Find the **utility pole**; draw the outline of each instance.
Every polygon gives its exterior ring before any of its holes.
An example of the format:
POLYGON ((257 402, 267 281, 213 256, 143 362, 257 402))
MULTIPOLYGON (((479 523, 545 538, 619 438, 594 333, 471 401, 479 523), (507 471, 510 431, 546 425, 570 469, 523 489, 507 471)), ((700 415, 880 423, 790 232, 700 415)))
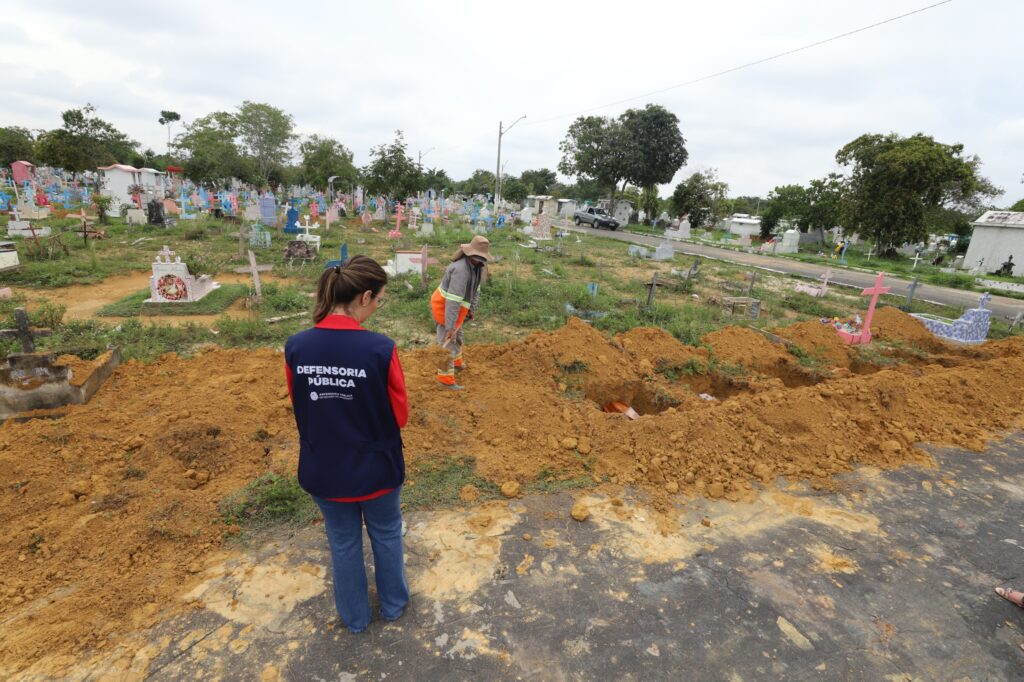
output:
POLYGON ((422 158, 428 154, 432 151, 436 149, 436 147, 432 147, 425 152, 418 152, 418 166, 421 173, 423 169, 422 164, 422 158))
POLYGON ((496 180, 494 202, 495 210, 497 210, 500 199, 501 191, 501 144, 503 135, 512 129, 516 123, 526 118, 525 114, 511 124, 508 129, 503 129, 503 122, 499 121, 498 147, 497 152, 496 175, 496 180))

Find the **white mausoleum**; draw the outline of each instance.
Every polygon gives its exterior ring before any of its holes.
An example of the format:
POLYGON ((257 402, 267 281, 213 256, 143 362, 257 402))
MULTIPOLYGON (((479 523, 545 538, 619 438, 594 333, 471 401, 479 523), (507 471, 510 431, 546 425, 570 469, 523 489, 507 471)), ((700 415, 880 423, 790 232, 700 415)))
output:
POLYGON ((983 260, 980 266, 981 271, 988 273, 995 271, 1012 255, 1014 263, 1013 276, 1024 276, 1024 212, 994 211, 987 211, 972 224, 974 228, 970 243, 963 262, 963 267, 969 269, 979 268, 979 262, 983 260))

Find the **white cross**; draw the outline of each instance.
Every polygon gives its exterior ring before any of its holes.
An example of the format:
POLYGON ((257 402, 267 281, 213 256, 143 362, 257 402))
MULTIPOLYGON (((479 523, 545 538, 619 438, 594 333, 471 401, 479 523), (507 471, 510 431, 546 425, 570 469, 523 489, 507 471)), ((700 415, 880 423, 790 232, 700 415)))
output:
POLYGON ((13 214, 15 222, 16 221, 20 221, 21 219, 20 214, 16 205, 10 209, 10 213, 13 214))
POLYGON ((162 256, 165 258, 165 262, 170 262, 170 257, 176 253, 170 250, 168 246, 164 245, 162 250, 158 252, 157 257, 158 255, 158 261, 160 256, 162 256))
POLYGON ((870 258, 874 255, 874 246, 873 244, 867 253, 867 258, 870 262, 870 258))
POLYGON ((990 292, 986 291, 980 298, 979 308, 984 309, 991 298, 990 292))
POLYGON ((923 259, 922 258, 919 253, 915 253, 915 255, 912 259, 914 262, 912 269, 916 269, 918 262, 923 259))

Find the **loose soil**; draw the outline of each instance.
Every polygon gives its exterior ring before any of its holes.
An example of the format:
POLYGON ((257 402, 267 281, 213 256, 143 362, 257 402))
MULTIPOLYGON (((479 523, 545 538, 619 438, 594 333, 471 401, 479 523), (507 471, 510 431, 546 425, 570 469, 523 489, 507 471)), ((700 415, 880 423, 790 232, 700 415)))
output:
MULTIPOLYGON (((1024 425, 1024 338, 1015 337, 966 349, 941 344, 942 362, 902 362, 865 374, 803 374, 796 357, 747 328, 728 328, 705 337, 711 357, 743 367, 743 376, 716 376, 713 363, 695 374, 658 372, 656 367, 710 357, 707 349, 684 346, 657 330, 635 330, 612 339, 574 318, 564 328, 508 344, 475 346, 469 329, 463 392, 440 391, 433 380, 438 357, 434 349, 402 350, 412 412, 404 437, 409 464, 451 456, 475 457, 478 474, 497 484, 589 477, 596 482, 639 488, 663 512, 683 495, 751 501, 761 485, 781 476, 830 487, 833 475, 863 464, 883 468, 932 462, 915 443, 934 442, 981 450, 987 437, 1024 425), (635 420, 600 409, 613 399, 633 405, 643 416, 635 420), (696 393, 709 391, 717 400, 702 400, 696 393)), ((11 677, 32 664, 60 678, 88 651, 112 647, 121 633, 142 629, 187 606, 179 596, 198 585, 204 565, 218 556, 236 528, 223 525, 216 504, 267 471, 294 472, 298 445, 279 352, 211 349, 189 360, 170 354, 148 365, 130 361, 120 366, 88 405, 73 406, 65 418, 0 425, 0 565, 0 676, 11 677)), ((878 310, 877 338, 924 344, 923 325, 892 308, 878 310)), ((849 364, 835 344, 809 325, 777 331, 802 348, 823 346, 822 357, 849 364)))

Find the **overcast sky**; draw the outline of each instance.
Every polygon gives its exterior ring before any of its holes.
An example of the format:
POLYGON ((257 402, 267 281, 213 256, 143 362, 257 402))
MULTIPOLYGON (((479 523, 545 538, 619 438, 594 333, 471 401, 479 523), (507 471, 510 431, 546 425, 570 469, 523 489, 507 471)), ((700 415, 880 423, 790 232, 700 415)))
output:
POLYGON ((61 110, 92 102, 101 116, 157 152, 166 149, 166 130, 156 122, 161 108, 180 112, 185 121, 250 100, 270 103, 294 115, 298 133, 331 135, 354 151, 357 164, 366 164, 370 147, 392 140, 395 129, 403 130, 413 158, 422 150, 424 167, 441 167, 460 180, 477 168, 495 171, 497 124, 528 115, 503 140, 505 174, 558 165, 558 144, 572 120, 582 113, 617 115, 629 107, 658 102, 678 115, 690 158, 674 182, 698 170, 715 167, 734 195, 765 194, 778 184, 803 183, 837 169, 833 155, 843 145, 865 132, 927 133, 982 157, 984 174, 1007 191, 996 203, 1009 204, 1024 196, 1024 62, 1019 43, 1024 21, 1022 0, 958 0, 886 25, 740 71, 645 97, 641 95, 795 48, 923 7, 937 0, 719 0, 715 2, 585 1, 454 2, 198 1, 143 2, 47 0, 43 2, 6 2, 0 20, 1 125, 59 128, 61 110))

